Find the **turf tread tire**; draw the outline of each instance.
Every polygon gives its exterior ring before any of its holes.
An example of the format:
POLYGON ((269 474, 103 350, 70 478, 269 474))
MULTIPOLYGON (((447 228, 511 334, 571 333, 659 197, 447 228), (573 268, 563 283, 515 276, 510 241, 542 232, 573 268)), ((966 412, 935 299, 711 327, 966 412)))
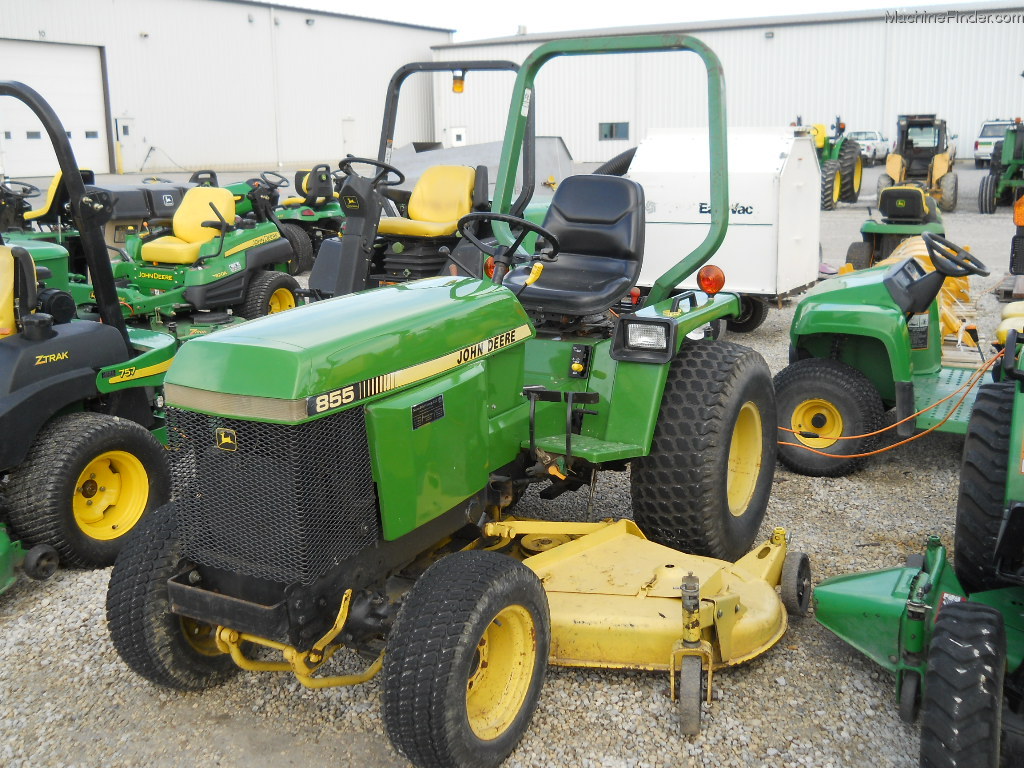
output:
POLYGON ((968 592, 998 588, 1006 585, 997 576, 992 561, 997 538, 1003 522, 1005 491, 1009 458, 1011 428, 1015 395, 1015 382, 987 383, 980 387, 969 420, 963 448, 954 537, 954 568, 961 583, 968 592))
POLYGON ((851 265, 855 271, 869 268, 873 262, 873 249, 872 244, 864 241, 852 242, 848 249, 846 259, 846 263, 851 265))
POLYGON ((92 458, 109 450, 122 450, 130 453, 141 461, 148 475, 150 488, 147 503, 139 522, 170 497, 170 474, 164 449, 147 429, 130 420, 94 412, 77 412, 52 419, 40 430, 25 459, 10 475, 7 488, 10 521, 13 531, 28 544, 48 544, 56 549, 64 566, 105 567, 113 563, 127 536, 103 541, 88 536, 76 523, 72 506, 76 480, 92 458))
POLYGON ((293 276, 301 274, 311 269, 314 257, 312 241, 304 229, 297 224, 285 222, 280 225, 281 234, 289 242, 294 256, 287 263, 288 274, 293 276))
MULTIPOLYGON (((876 389, 860 371, 839 361, 829 359, 809 358, 792 363, 773 378, 776 395, 780 426, 790 429, 792 422, 792 407, 809 398, 824 399, 838 407, 842 403, 850 404, 850 408, 841 413, 844 423, 843 435, 862 435, 876 431, 881 427, 884 413, 881 399, 876 389)), ((779 458, 787 468, 799 474, 822 477, 837 477, 852 473, 863 465, 865 458, 843 459, 827 458, 803 449, 779 445, 779 458)), ((836 455, 865 453, 871 451, 877 443, 877 436, 856 440, 841 440, 834 444, 835 450, 826 452, 836 455)), ((787 432, 780 432, 780 441, 795 442, 797 437, 787 432)))
POLYGON ((670 366, 649 455, 632 460, 630 486, 634 519, 649 539, 685 552, 733 561, 747 552, 756 537, 767 506, 775 468, 777 446, 773 429, 777 416, 768 367, 761 355, 746 347, 722 341, 696 341, 685 344, 670 366), (741 405, 754 401, 761 416, 762 436, 760 473, 745 512, 737 517, 730 512, 727 491, 728 463, 732 435, 741 405))
POLYGON ((728 330, 737 333, 748 333, 752 332, 761 326, 767 318, 769 311, 769 306, 767 302, 757 297, 744 295, 741 298, 741 314, 735 318, 726 318, 726 326, 728 330))
POLYGON ((929 648, 921 716, 920 768, 998 768, 1000 760, 1001 720, 1003 705, 1003 686, 1006 662, 1006 635, 1001 614, 990 606, 969 602, 953 602, 939 609, 929 648))
POLYGON ((856 203, 859 197, 863 175, 863 160, 861 155, 859 142, 851 139, 845 139, 841 147, 838 158, 839 167, 842 175, 840 201, 850 203, 856 203), (860 168, 860 173, 856 173, 858 164, 860 168))
POLYGON ((178 617, 169 611, 167 580, 177 572, 182 558, 182 547, 178 533, 174 504, 169 503, 154 511, 129 538, 113 567, 106 597, 106 613, 109 633, 114 647, 121 658, 133 671, 154 684, 182 691, 198 691, 222 684, 240 671, 227 655, 206 656, 192 649, 184 637, 178 617))
POLYGON ((508 556, 484 550, 451 554, 430 566, 407 593, 389 636, 383 669, 383 718, 387 735, 397 750, 419 768, 480 768, 499 765, 518 743, 532 718, 546 673, 551 634, 547 598, 539 579, 528 567, 508 556), (480 740, 472 731, 466 712, 466 682, 478 639, 497 613, 510 604, 524 605, 532 614, 536 631, 536 656, 531 683, 519 712, 506 730, 491 741, 480 740))
POLYGON ((300 288, 293 276, 274 270, 261 270, 251 277, 245 300, 238 313, 246 319, 255 319, 269 314, 270 301, 275 291, 281 288, 290 289, 298 304, 296 291, 300 288))

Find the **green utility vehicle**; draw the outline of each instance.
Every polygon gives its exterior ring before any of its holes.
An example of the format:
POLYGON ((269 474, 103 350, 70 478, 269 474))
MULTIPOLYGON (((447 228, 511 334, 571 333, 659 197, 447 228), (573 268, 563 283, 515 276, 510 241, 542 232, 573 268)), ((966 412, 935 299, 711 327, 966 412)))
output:
POLYGON ((999 204, 1011 204, 1024 195, 1024 125, 1019 118, 1006 132, 1004 138, 994 145, 988 174, 982 178, 979 189, 979 211, 984 214, 994 214, 999 204))
MULTIPOLYGON (((38 116, 52 142, 62 173, 76 239, 91 274, 99 323, 75 319, 75 302, 68 290, 67 250, 52 242, 26 240, 17 245, 0 242, 0 487, 5 503, 0 511, 16 537, 28 545, 47 544, 56 549, 63 563, 90 566, 110 565, 120 549, 124 537, 145 514, 168 499, 169 479, 164 449, 158 440, 163 428, 161 383, 178 345, 174 337, 144 329, 126 327, 102 230, 114 210, 110 192, 85 185, 64 129, 55 113, 35 91, 20 83, 0 81, 0 95, 16 97, 38 116)), ((12 548, 9 535, 0 541, 0 550, 12 548)))
MULTIPOLYGON (((863 160, 858 142, 845 135, 845 124, 838 115, 831 129, 835 132, 830 136, 825 124, 812 124, 809 128, 809 133, 814 141, 821 169, 821 210, 833 210, 838 202, 854 202, 858 200, 862 182, 863 160)), ((801 119, 797 118, 797 125, 801 125, 801 119)))
POLYGON ((939 296, 947 279, 990 273, 974 255, 930 231, 903 242, 892 254, 890 264, 840 275, 813 288, 798 306, 790 330, 790 365, 774 377, 779 417, 780 459, 796 473, 819 476, 840 476, 856 470, 877 442, 874 433, 881 428, 883 411, 895 407, 898 436, 910 437, 916 429, 930 428, 964 434, 980 376, 977 368, 943 366, 943 320, 940 316, 939 296), (929 272, 921 264, 927 257, 935 269, 929 272), (932 410, 922 410, 944 399, 932 410))
POLYGON ((1024 753, 1024 475, 1020 472, 1024 445, 1024 398, 1019 385, 1024 379, 1015 330, 992 382, 981 387, 970 418, 965 441, 956 516, 953 568, 938 536, 929 537, 924 555, 911 555, 904 567, 829 578, 816 587, 816 617, 825 627, 895 675, 900 717, 911 723, 921 716, 920 765, 924 768, 935 766, 1019 766, 1024 753))
POLYGON ((114 646, 129 667, 155 684, 190 691, 223 683, 236 669, 292 671, 308 687, 354 684, 384 670, 384 726, 397 749, 419 766, 494 766, 511 752, 530 722, 548 663, 670 671, 686 732, 695 733, 706 673, 744 660, 776 643, 787 625, 774 585, 782 583, 784 603, 799 614, 811 599, 807 556, 786 551, 783 529, 735 568, 727 563, 750 550, 766 508, 775 461, 774 402, 767 365, 754 350, 705 338, 708 321, 739 314, 739 297, 719 292, 721 271, 702 269, 704 292, 671 293, 683 277, 707 263, 724 237, 729 215, 722 64, 704 44, 683 35, 649 35, 547 42, 526 59, 515 82, 492 211, 465 214, 457 225, 465 240, 493 259, 493 277, 446 274, 317 302, 191 341, 180 352, 165 384, 175 500, 155 514, 115 564, 108 593, 108 623, 114 646), (537 71, 554 56, 692 50, 707 66, 711 165, 711 225, 705 240, 656 282, 642 307, 628 316, 609 313, 636 282, 644 253, 644 196, 639 184, 617 176, 568 177, 557 189, 542 226, 509 214, 537 71), (635 523, 556 523, 513 519, 508 514, 529 486, 540 484, 542 499, 594 485, 600 473, 629 467, 635 523), (375 660, 359 675, 317 675, 324 662, 342 646, 375 660), (568 550, 581 556, 563 578, 537 579, 568 550), (266 661, 247 654, 249 643, 280 650, 285 661, 266 661), (721 585, 760 572, 758 592, 721 585), (536 255, 519 248, 530 232, 544 241, 536 255), (483 240, 473 227, 490 222, 497 241, 483 240), (597 547, 610 541, 643 547, 608 551, 597 547), (756 651, 742 644, 757 636, 756 651))
POLYGON ((946 235, 937 203, 916 186, 905 185, 896 187, 887 187, 879 193, 878 206, 881 222, 869 217, 861 227, 862 240, 850 244, 845 261, 855 270, 865 269, 889 257, 898 245, 908 238, 928 232, 942 236, 946 235))

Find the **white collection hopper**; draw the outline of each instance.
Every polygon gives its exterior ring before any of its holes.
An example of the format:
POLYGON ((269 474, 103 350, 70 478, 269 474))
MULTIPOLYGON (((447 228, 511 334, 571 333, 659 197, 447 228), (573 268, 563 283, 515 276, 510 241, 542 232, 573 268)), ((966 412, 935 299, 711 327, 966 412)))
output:
MULTIPOLYGON (((710 261, 724 270, 726 291, 770 299, 797 293, 816 282, 819 276, 820 170, 810 137, 795 137, 792 128, 730 128, 728 142, 730 216, 726 239, 710 261)), ((646 244, 639 286, 648 287, 664 272, 697 247, 707 234, 710 222, 708 140, 706 130, 657 134, 640 143, 626 175, 643 186, 646 200, 646 244)), ((697 288, 694 274, 681 287, 697 288)))

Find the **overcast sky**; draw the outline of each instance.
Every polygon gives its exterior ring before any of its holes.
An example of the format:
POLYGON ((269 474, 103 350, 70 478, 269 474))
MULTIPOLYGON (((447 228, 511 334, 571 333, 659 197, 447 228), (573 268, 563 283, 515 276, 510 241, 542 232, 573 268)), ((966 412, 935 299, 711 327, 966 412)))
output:
MULTIPOLYGON (((825 5, 811 6, 800 0, 732 0, 727 3, 695 2, 691 0, 598 0, 590 2, 575 0, 513 0, 509 2, 468 2, 464 0, 390 0, 377 4, 355 3, 344 0, 275 0, 280 4, 457 30, 454 38, 456 42, 513 35, 521 25, 530 33, 713 20, 762 17, 901 7, 918 7, 950 4, 927 1, 885 5, 883 0, 832 0, 825 5)), ((978 3, 960 3, 955 6, 958 10, 969 10, 978 3)))

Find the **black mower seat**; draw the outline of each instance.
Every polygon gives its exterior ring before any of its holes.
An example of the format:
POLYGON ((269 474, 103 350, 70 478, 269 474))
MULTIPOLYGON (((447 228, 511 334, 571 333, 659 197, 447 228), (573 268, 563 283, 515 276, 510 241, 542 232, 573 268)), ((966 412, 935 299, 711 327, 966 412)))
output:
POLYGON ((302 205, 315 208, 322 206, 336 197, 333 184, 330 165, 321 164, 316 166, 311 170, 299 170, 295 176, 295 190, 303 196, 295 196, 285 199, 281 205, 287 207, 302 205))
POLYGON ((937 221, 936 206, 935 202, 928 197, 920 187, 912 185, 902 185, 886 188, 881 191, 878 202, 878 208, 884 220, 889 223, 923 224, 937 221))
POLYGON ((550 314, 581 316, 605 311, 628 293, 638 279, 642 265, 645 231, 644 192, 638 183, 621 177, 601 175, 580 175, 567 178, 558 186, 542 226, 558 238, 560 249, 556 261, 546 264, 541 277, 535 284, 523 286, 531 271, 531 265, 523 265, 511 270, 503 283, 519 294, 520 301, 528 309, 550 314))

